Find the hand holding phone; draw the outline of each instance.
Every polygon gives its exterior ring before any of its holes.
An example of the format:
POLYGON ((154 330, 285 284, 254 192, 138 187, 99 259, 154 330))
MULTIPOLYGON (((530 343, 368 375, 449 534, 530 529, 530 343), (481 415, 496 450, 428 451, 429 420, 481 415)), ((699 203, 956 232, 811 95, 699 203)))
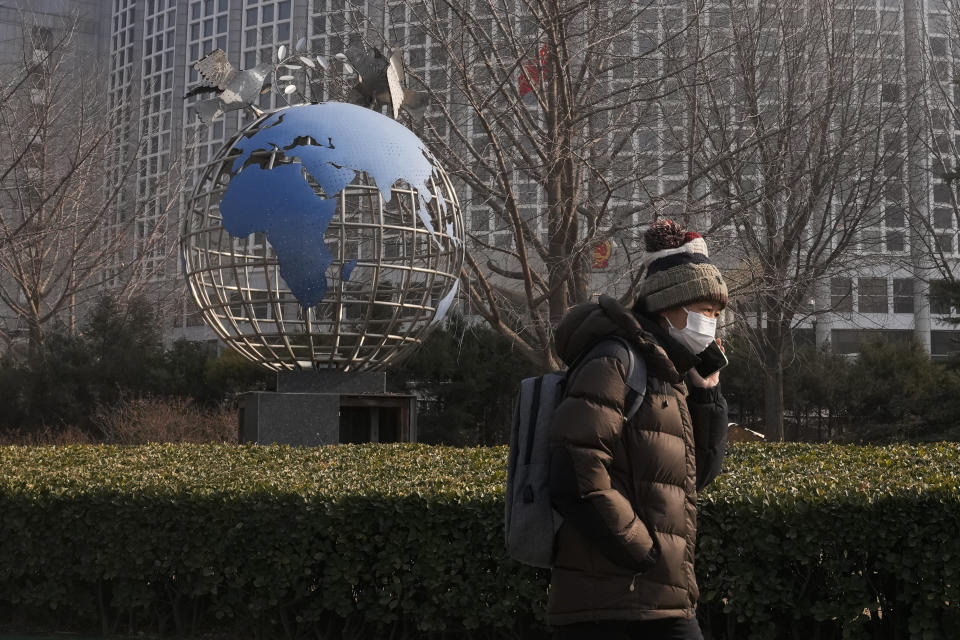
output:
POLYGON ((702 353, 698 354, 699 362, 695 367, 695 371, 705 380, 729 364, 720 340, 713 341, 702 353))

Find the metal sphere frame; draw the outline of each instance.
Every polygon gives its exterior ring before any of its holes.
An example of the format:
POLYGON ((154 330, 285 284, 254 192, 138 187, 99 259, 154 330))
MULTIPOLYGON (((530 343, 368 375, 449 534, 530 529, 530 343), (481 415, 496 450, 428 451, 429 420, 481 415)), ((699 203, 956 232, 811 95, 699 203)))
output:
MULTIPOLYGON (((234 146, 242 136, 251 134, 272 113, 267 113, 229 140, 217 155, 198 169, 199 180, 187 204, 181 239, 182 265, 194 300, 207 323, 223 341, 251 361, 274 371, 303 369, 378 370, 405 357, 426 337, 455 295, 464 258, 464 223, 460 204, 447 173, 437 164, 430 183, 433 197, 427 205, 434 231, 428 230, 419 216, 417 191, 398 183, 392 187, 390 202, 385 202, 371 180, 363 173, 337 195, 337 211, 324 235, 333 255, 332 269, 328 270, 328 290, 323 300, 314 307, 303 307, 282 280, 278 258, 263 233, 255 233, 246 238, 234 238, 222 226, 218 204, 228 188, 234 146), (341 276, 343 266, 357 260, 348 279, 341 276), (450 223, 454 234, 446 233, 450 223)), ((282 160, 281 153, 276 150, 253 153, 268 171, 282 160)), ((317 197, 325 197, 319 185, 307 178, 317 197)))

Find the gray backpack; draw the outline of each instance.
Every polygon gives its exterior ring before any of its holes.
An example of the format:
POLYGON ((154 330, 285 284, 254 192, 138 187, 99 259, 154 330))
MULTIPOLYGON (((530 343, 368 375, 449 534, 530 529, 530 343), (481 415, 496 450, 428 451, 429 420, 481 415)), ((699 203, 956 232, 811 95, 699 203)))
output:
POLYGON ((552 567, 554 552, 554 538, 563 518, 553 509, 549 493, 549 465, 548 432, 555 410, 562 400, 567 380, 581 362, 601 356, 617 357, 624 346, 628 354, 627 384, 628 392, 625 401, 624 421, 629 421, 640 408, 646 389, 646 368, 627 340, 616 336, 608 336, 583 352, 567 370, 523 380, 516 398, 509 450, 505 502, 505 535, 507 551, 510 557, 524 564, 546 568, 552 567))

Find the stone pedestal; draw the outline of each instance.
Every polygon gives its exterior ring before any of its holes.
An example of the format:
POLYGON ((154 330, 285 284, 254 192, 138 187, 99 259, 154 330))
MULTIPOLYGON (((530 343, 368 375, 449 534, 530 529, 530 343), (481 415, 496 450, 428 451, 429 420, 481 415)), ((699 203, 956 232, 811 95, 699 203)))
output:
POLYGON ((356 394, 386 394, 386 372, 347 372, 322 370, 320 371, 288 371, 278 372, 276 376, 277 386, 277 392, 285 393, 356 394))
POLYGON ((300 371, 277 373, 277 392, 251 392, 241 396, 238 419, 239 441, 245 443, 311 446, 342 443, 379 442, 416 442, 416 397, 412 395, 387 393, 385 372, 372 372, 300 371))
POLYGON ((239 442, 244 443, 271 444, 285 444, 307 446, 335 443, 339 441, 339 396, 332 394, 255 392, 245 394, 241 399, 239 414, 239 442))

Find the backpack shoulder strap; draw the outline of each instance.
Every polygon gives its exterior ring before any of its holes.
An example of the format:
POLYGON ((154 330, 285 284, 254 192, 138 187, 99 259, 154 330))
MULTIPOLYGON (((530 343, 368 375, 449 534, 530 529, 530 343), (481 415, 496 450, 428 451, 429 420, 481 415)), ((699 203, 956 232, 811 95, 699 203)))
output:
POLYGON ((600 339, 591 346, 583 351, 570 367, 568 371, 572 372, 584 362, 597 357, 612 357, 625 362, 627 370, 626 384, 628 388, 623 414, 624 421, 629 421, 639 409, 644 398, 647 385, 647 375, 646 366, 643 358, 638 356, 629 341, 620 336, 611 335, 600 339))

